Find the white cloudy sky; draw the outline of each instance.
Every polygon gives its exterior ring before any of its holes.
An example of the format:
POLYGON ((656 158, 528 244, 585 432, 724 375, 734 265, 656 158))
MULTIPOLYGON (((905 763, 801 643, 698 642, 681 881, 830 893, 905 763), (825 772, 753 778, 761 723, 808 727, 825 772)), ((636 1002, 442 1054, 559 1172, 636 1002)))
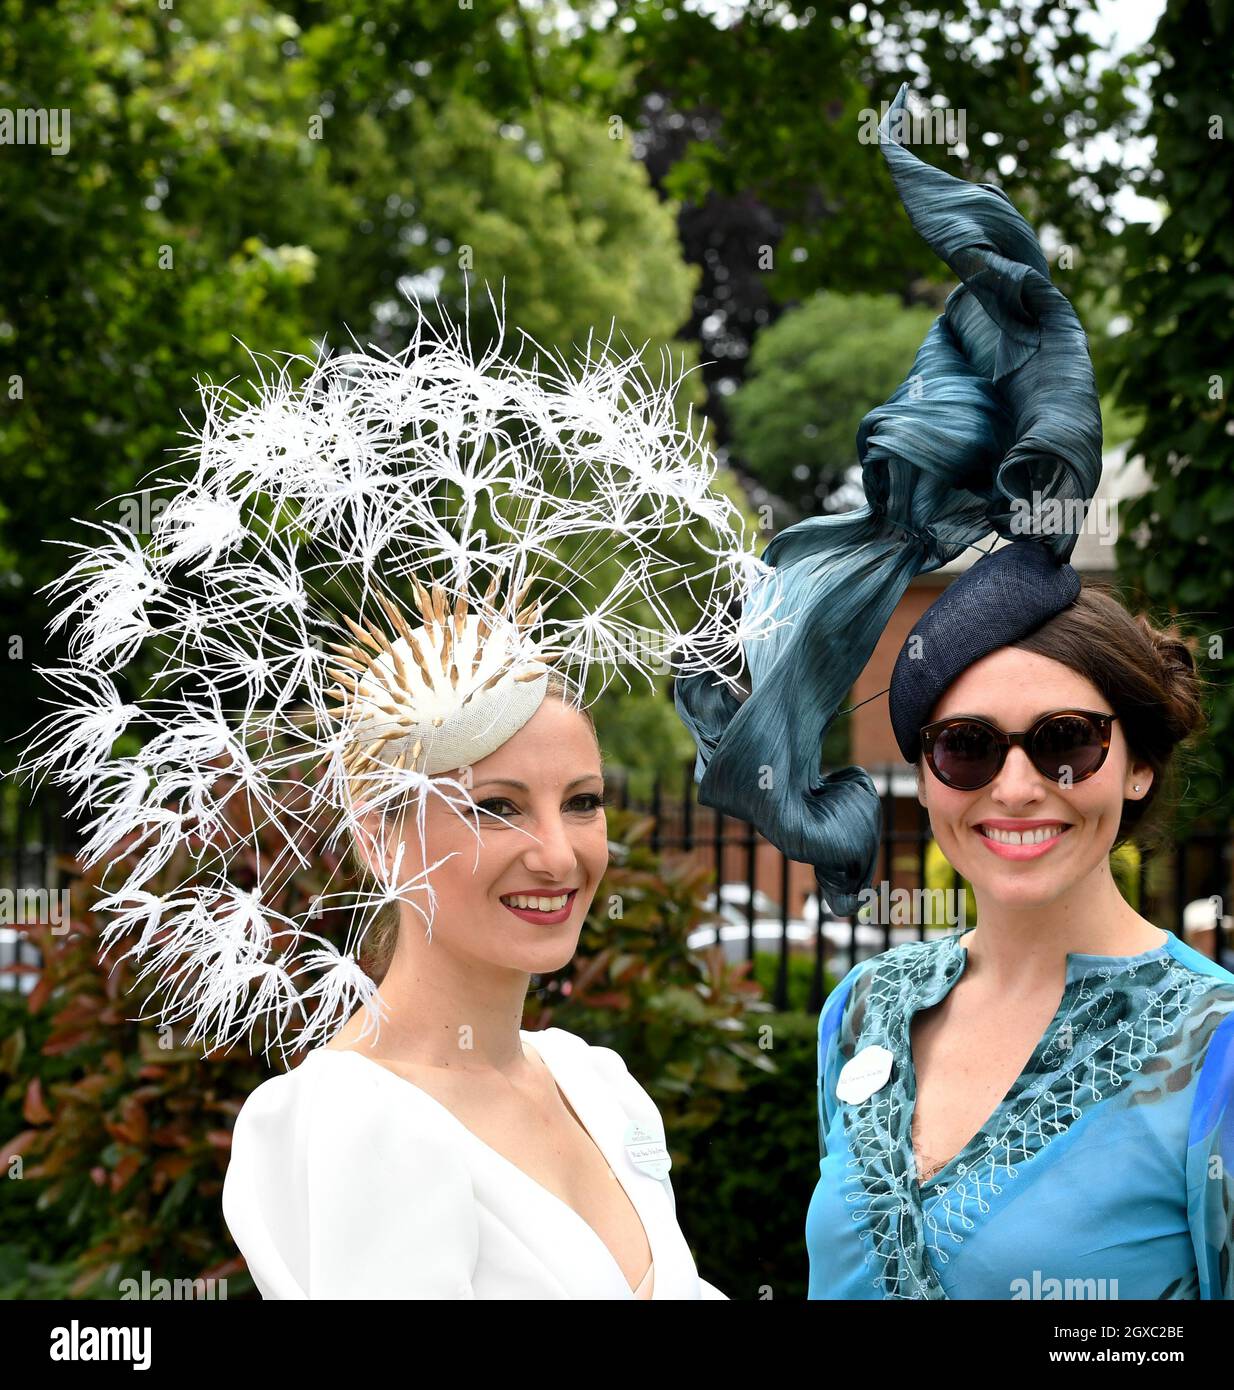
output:
MULTIPOLYGON (((1081 29, 1102 44, 1111 46, 1114 52, 1121 55, 1140 46, 1150 38, 1164 7, 1165 0, 1099 0, 1096 13, 1084 15, 1080 22, 1081 29)), ((1130 222, 1146 221, 1154 225, 1160 220, 1160 211, 1154 203, 1126 192, 1115 197, 1113 205, 1121 217, 1130 222)), ((1123 151, 1124 157, 1132 159, 1138 164, 1146 160, 1151 148, 1142 141, 1123 151)), ((1098 151, 1108 157, 1114 142, 1096 141, 1098 151)))

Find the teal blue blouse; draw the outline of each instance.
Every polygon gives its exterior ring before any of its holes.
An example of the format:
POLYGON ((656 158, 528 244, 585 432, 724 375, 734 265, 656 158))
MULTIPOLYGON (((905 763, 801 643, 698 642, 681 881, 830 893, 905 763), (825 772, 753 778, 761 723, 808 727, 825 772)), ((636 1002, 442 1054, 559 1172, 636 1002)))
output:
POLYGON ((806 1222, 811 1299, 1014 1299, 1019 1298, 1234 1299, 1234 975, 1170 934, 1162 946, 1132 957, 1069 954, 1062 1002, 1021 1075, 975 1137, 925 1184, 917 1181, 911 1133, 916 1088, 908 1034, 913 1015, 942 1001, 963 973, 968 953, 958 934, 901 946, 854 966, 827 998, 818 1029, 820 1174, 806 1222), (873 1045, 892 1054, 888 1080, 862 1101, 841 1101, 835 1092, 842 1066, 873 1045))

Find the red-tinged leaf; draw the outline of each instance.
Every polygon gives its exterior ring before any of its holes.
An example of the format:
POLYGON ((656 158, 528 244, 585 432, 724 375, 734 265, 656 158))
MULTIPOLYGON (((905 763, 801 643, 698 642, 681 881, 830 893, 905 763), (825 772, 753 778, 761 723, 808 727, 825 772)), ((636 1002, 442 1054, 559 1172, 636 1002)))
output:
POLYGON ((70 1284, 70 1294, 74 1297, 83 1297, 99 1281, 104 1272, 105 1266, 95 1266, 85 1271, 70 1284))
POLYGON ((94 1041, 95 1035, 93 1029, 83 1029, 70 1034, 60 1035, 54 1035, 47 1040, 42 1049, 43 1054, 50 1057, 61 1056, 88 1045, 94 1041))
POLYGON ((192 1156, 181 1153, 160 1155, 152 1165, 152 1173, 156 1178, 165 1182, 174 1181, 192 1168, 194 1161, 192 1156))
MULTIPOLYGON (((98 1017, 99 1007, 97 1002, 79 992, 57 1012, 57 1026, 78 1025, 92 1021, 98 1017)), ((67 982, 67 987, 78 990, 89 987, 89 976, 67 982)))
POLYGON ((110 1176, 110 1185, 113 1195, 119 1194, 127 1185, 142 1167, 144 1162, 144 1156, 139 1153, 128 1153, 122 1157, 110 1176))
POLYGON ((617 983, 627 983, 634 979, 646 969, 645 957, 633 954, 620 954, 613 957, 611 974, 613 981, 617 983))
POLYGON ((148 1137, 149 1129, 149 1117, 145 1107, 135 1095, 128 1095, 122 1106, 123 1123, 132 1136, 131 1142, 143 1144, 148 1137))
POLYGON ((41 1125, 50 1122, 53 1117, 53 1113, 46 1104, 43 1096, 41 1078, 33 1077, 27 1087, 22 1108, 23 1118, 32 1125, 41 1125))
POLYGON ((117 1079, 106 1074, 96 1073, 83 1078, 64 1090, 64 1094, 68 1097, 89 1103, 94 1103, 115 1089, 117 1079))
POLYGON ((104 1126, 109 1136, 118 1142, 126 1144, 141 1144, 143 1136, 138 1127, 127 1123, 122 1120, 104 1119, 104 1126))
POLYGON ((46 1151, 46 1155, 37 1172, 28 1172, 28 1176, 37 1177, 41 1179, 54 1177, 67 1171, 71 1172, 80 1161, 80 1154, 74 1152, 71 1147, 61 1139, 46 1151))
POLYGON ((160 1148, 183 1149, 188 1147, 193 1140, 182 1122, 177 1122, 157 1127, 151 1131, 149 1136, 151 1144, 160 1148))
POLYGON ((611 950, 603 949, 596 956, 584 962, 577 968, 573 978, 574 992, 579 993, 584 991, 593 983, 604 976, 607 971, 612 954, 611 950))
POLYGON ((53 982, 48 975, 44 974, 28 997, 28 1011, 32 1014, 39 1012, 44 1008, 52 992, 53 982))
POLYGON ((143 1103, 150 1102, 156 1102, 163 1098, 166 1092, 166 1087, 162 1085, 143 1085, 135 1088, 131 1093, 133 1097, 143 1103))
POLYGON ((585 1001, 587 1006, 599 1009, 620 1010, 628 1008, 630 1003, 629 995, 622 992, 608 992, 588 995, 585 1001))
POLYGON ((11 1157, 24 1154, 30 1151, 33 1144, 41 1137, 42 1131, 35 1129, 20 1132, 0 1147, 0 1168, 6 1167, 11 1157))

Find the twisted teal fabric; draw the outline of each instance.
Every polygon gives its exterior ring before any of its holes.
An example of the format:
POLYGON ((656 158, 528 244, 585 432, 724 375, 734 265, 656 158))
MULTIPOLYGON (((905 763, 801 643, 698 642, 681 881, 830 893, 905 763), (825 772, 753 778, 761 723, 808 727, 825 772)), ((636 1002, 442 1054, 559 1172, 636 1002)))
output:
MULTIPOLYGON (((929 331, 903 384, 864 418, 856 438, 867 504, 849 513, 812 517, 776 535, 763 554, 772 574, 749 598, 754 611, 779 598, 778 612, 792 621, 746 648, 751 692, 744 700, 700 677, 675 681, 675 708, 696 741, 699 803, 748 821, 792 860, 813 864, 820 890, 836 912, 850 913, 874 874, 879 838, 879 800, 869 773, 856 765, 823 774, 821 742, 912 577, 947 563, 992 532, 1011 539, 1035 536, 1035 511, 1081 516, 1100 481, 1102 421, 1085 332, 1065 296, 1050 282, 1047 264, 1034 232, 999 188, 960 180, 923 162, 891 137, 888 128, 907 98, 903 86, 880 127, 880 148, 914 227, 962 281, 929 331)), ((1038 537, 1061 564, 1073 551, 1076 533, 1051 534, 1048 525, 1038 537)))

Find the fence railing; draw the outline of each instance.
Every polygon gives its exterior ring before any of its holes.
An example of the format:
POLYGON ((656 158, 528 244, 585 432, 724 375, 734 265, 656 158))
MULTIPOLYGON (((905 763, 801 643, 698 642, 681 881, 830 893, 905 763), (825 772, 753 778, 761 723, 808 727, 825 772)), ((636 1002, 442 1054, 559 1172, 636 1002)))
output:
MULTIPOLYGON (((653 816, 652 847, 659 851, 686 855, 708 866, 720 890, 710 904, 723 920, 700 935, 700 944, 722 943, 729 958, 751 960, 768 951, 776 958, 771 1000, 778 1009, 788 1007, 790 960, 794 954, 809 953, 811 969, 807 1010, 818 1012, 830 983, 861 959, 903 942, 961 929, 975 922, 932 918, 919 909, 970 903, 963 885, 934 844, 927 811, 917 799, 915 774, 907 768, 888 765, 868 769, 880 794, 881 842, 872 888, 861 912, 841 917, 826 910, 810 866, 794 863, 763 839, 749 823, 721 815, 699 804, 690 761, 674 779, 658 778, 644 803, 632 799, 621 770, 605 771, 618 782, 617 803, 653 816)), ((1205 953, 1222 960, 1225 946, 1221 927, 1199 935, 1184 928, 1185 910, 1198 899, 1215 899, 1214 915, 1219 924, 1231 899, 1234 864, 1231 826, 1198 829, 1163 853, 1138 855, 1127 861, 1129 882, 1121 885, 1141 915, 1187 939, 1205 953)))
POLYGON ((66 829, 58 798, 46 791, 31 801, 29 789, 7 778, 0 781, 0 990, 17 990, 28 994, 34 987, 42 956, 21 930, 31 893, 50 893, 59 890, 63 876, 59 861, 66 848, 66 829))

